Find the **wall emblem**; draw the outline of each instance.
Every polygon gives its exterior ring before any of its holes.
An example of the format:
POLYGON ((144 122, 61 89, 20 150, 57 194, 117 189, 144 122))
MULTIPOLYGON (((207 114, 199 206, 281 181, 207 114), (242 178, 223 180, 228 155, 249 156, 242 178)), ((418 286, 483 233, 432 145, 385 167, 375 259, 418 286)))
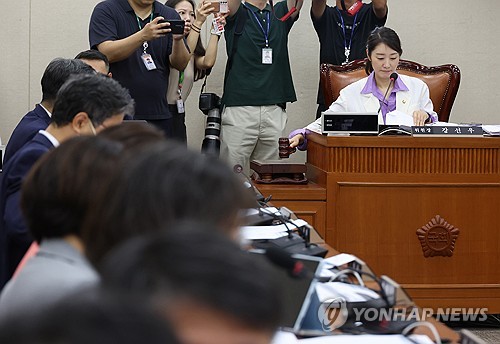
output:
POLYGON ((455 244, 460 232, 459 229, 450 224, 438 215, 433 218, 427 224, 416 231, 417 236, 420 241, 423 251, 424 257, 432 257, 436 256, 451 257, 455 248, 455 244))

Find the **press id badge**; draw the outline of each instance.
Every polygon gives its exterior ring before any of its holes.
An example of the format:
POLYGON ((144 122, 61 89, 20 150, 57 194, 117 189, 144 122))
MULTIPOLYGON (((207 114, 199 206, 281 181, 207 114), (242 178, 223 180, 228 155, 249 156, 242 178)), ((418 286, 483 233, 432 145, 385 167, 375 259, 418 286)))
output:
POLYGON ((214 17, 212 23, 214 31, 215 34, 218 35, 222 34, 225 31, 224 26, 221 21, 223 19, 220 17, 214 17))
POLYGON ((145 66, 148 70, 154 70, 157 68, 150 54, 144 53, 141 56, 142 59, 145 66))
POLYGON ((273 63, 272 54, 272 49, 267 47, 262 49, 262 64, 271 64, 273 63))
POLYGON ((177 111, 180 115, 181 114, 185 113, 184 104, 184 103, 182 99, 177 99, 176 102, 177 107, 177 111))

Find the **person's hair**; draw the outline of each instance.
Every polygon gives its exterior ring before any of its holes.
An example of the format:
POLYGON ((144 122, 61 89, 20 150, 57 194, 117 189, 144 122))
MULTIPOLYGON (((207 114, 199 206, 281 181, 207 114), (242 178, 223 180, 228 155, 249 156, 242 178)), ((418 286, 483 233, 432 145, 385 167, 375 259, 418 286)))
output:
POLYGON ((104 288, 135 293, 146 297, 157 307, 161 307, 169 316, 169 311, 175 312, 175 306, 185 307, 184 302, 192 302, 224 313, 251 328, 273 332, 279 324, 281 317, 281 303, 279 295, 279 285, 269 264, 248 252, 242 250, 233 242, 205 222, 181 221, 170 231, 132 239, 112 251, 106 258, 100 268, 104 288))
POLYGON ((80 136, 68 140, 52 151, 43 156, 35 165, 26 178, 22 186, 21 207, 29 228, 34 238, 39 242, 45 238, 60 237, 70 234, 79 235, 84 216, 93 202, 93 198, 112 173, 120 156, 122 145, 118 143, 92 136, 80 136))
POLYGON ((62 86, 57 95, 51 119, 58 127, 71 123, 75 116, 81 112, 86 112, 94 126, 98 126, 108 118, 123 113, 133 115, 133 107, 134 103, 127 89, 123 87, 115 80, 100 74, 93 74, 91 75, 80 75, 72 77, 62 86))
MULTIPOLYGON (((196 19, 196 4, 194 0, 169 0, 164 4, 167 6, 175 9, 175 6, 179 3, 184 1, 188 1, 192 5, 194 13, 196 19)), ((197 42, 193 55, 198 57, 205 56, 206 50, 203 45, 199 35, 197 42)), ((195 62, 195 74, 194 81, 204 78, 206 75, 210 74, 211 68, 207 69, 202 69, 197 67, 195 62)))
POLYGON ((141 301, 110 294, 94 294, 90 296, 76 295, 49 308, 27 314, 11 315, 3 320, 0 324, 0 344, 52 344, 56 343, 77 344, 106 344, 110 343, 131 344, 141 343, 162 344, 177 344, 179 341, 168 322, 150 306, 141 301))
POLYGON ((109 62, 108 58, 104 54, 99 51, 94 49, 89 49, 91 50, 86 50, 81 52, 76 55, 75 59, 93 60, 102 61, 104 62, 107 69, 109 70, 109 62))
MULTIPOLYGON (((401 46, 401 42, 399 37, 395 31, 389 28, 385 27, 376 27, 370 34, 367 40, 366 48, 367 52, 367 56, 370 57, 373 51, 378 45, 383 44, 387 45, 390 48, 395 51, 401 56, 403 52, 401 46)), ((372 62, 368 58, 366 61, 365 70, 368 75, 373 71, 372 62)))
POLYGON ((234 237, 241 209, 249 207, 249 196, 236 174, 222 161, 190 150, 173 141, 167 141, 148 146, 148 148, 136 153, 133 159, 126 159, 120 167, 120 178, 116 178, 112 183, 103 187, 105 194, 101 199, 102 206, 95 206, 96 212, 88 217, 82 236, 85 243, 88 257, 95 265, 113 247, 128 238, 145 233, 169 229, 172 222, 183 219, 195 219, 214 224, 221 231, 234 237))
POLYGON ((80 60, 59 58, 55 58, 49 63, 44 72, 41 80, 42 96, 42 101, 55 101, 57 93, 63 84, 69 79, 71 75, 84 74, 95 74, 94 69, 80 60))
POLYGON ((161 142, 166 140, 164 132, 152 125, 146 122, 132 121, 124 121, 122 124, 108 127, 101 131, 98 136, 114 141, 121 142, 124 146, 124 153, 131 151, 135 152, 141 149, 145 146, 161 142))

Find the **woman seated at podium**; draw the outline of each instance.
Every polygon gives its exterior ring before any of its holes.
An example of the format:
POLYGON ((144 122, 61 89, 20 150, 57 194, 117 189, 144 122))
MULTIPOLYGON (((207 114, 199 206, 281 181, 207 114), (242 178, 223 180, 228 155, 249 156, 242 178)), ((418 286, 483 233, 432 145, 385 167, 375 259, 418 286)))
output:
MULTIPOLYGON (((438 120, 436 112, 434 112, 432 102, 429 97, 429 90, 426 84, 420 79, 404 75, 395 74, 402 52, 401 43, 396 31, 386 27, 380 27, 373 30, 368 38, 366 50, 368 59, 365 68, 368 76, 349 85, 342 89, 336 101, 332 103, 327 112, 379 112, 379 124, 405 124, 403 123, 395 123, 394 119, 387 121, 388 117, 409 116, 413 118, 413 125, 424 125, 438 120)), ((307 146, 307 134, 311 132, 321 133, 321 118, 318 119, 302 129, 298 129, 289 134, 291 148, 296 147, 300 150, 305 150, 307 146)))

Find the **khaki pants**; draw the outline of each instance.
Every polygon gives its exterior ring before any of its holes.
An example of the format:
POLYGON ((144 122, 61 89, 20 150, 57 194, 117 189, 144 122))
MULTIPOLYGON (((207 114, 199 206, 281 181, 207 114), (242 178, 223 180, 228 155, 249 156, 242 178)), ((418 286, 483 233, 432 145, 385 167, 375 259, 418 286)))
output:
POLYGON ((278 140, 283 134, 287 121, 287 114, 282 108, 276 105, 270 105, 268 106, 254 106, 226 107, 223 112, 222 117, 221 138, 222 142, 221 149, 221 157, 227 161, 231 167, 237 164, 241 165, 248 176, 249 170, 249 162, 252 160, 275 160, 279 158, 278 140))

